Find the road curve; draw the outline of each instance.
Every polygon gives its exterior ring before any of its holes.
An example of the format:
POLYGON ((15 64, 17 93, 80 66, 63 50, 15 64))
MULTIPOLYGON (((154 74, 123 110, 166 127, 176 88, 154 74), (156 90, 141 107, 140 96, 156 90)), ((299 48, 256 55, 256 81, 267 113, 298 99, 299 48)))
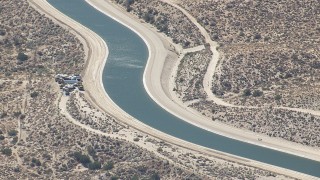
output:
MULTIPOLYGON (((250 143, 262 146, 271 148, 277 150, 320 161, 320 149, 315 147, 310 147, 299 144, 282 139, 271 138, 266 135, 254 133, 248 130, 244 130, 232 127, 222 123, 217 122, 213 122, 209 117, 204 116, 192 108, 188 108, 186 104, 184 104, 175 98, 175 103, 183 109, 188 111, 194 115, 193 119, 197 118, 197 121, 191 120, 189 119, 193 117, 187 117, 179 115, 178 116, 183 119, 190 123, 200 127, 218 134, 239 140, 250 143), (263 142, 257 141, 258 137, 263 140, 263 142), (208 121, 203 123, 202 120, 208 121)), ((180 6, 171 0, 161 0, 164 2, 178 9, 198 28, 200 33, 204 36, 206 43, 210 45, 210 49, 213 54, 212 58, 210 62, 203 80, 203 86, 205 91, 207 95, 207 99, 210 100, 219 105, 228 107, 243 108, 255 109, 260 108, 255 106, 243 106, 231 104, 227 102, 222 99, 217 97, 212 93, 211 89, 213 80, 212 79, 216 69, 218 65, 219 56, 219 52, 217 50, 218 46, 217 42, 212 41, 208 33, 197 21, 192 15, 180 6)), ((296 108, 282 107, 276 107, 274 108, 301 112, 305 113, 309 113, 320 117, 320 112, 312 110, 296 108)), ((165 102, 163 106, 168 106, 169 102, 165 102)), ((159 75, 154 76, 158 76, 151 81, 155 82, 159 75)), ((155 98, 160 101, 163 100, 163 96, 162 98, 155 98)), ((157 73, 155 69, 152 73, 157 73)), ((170 112, 170 109, 175 109, 171 107, 168 111, 170 112)))

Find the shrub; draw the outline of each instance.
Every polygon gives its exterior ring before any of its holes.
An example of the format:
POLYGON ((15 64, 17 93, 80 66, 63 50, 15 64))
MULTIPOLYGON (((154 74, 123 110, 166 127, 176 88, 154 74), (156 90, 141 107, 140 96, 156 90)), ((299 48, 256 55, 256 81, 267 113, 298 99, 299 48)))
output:
POLYGON ((84 165, 85 165, 91 162, 91 161, 89 157, 90 156, 85 155, 81 155, 80 160, 79 158, 79 162, 83 164, 84 165))
POLYGON ((41 166, 41 163, 39 159, 33 158, 31 159, 33 160, 31 160, 33 164, 35 164, 37 166, 41 166))
POLYGON ((74 151, 73 156, 77 161, 79 161, 82 154, 79 152, 75 152, 74 151))
POLYGON ((261 39, 261 35, 260 34, 256 34, 254 38, 258 40, 261 39))
POLYGON ((275 100, 277 100, 277 101, 281 99, 282 97, 282 96, 278 94, 276 95, 275 96, 275 100))
POLYGON ((163 25, 158 28, 160 32, 165 32, 165 34, 168 30, 168 25, 166 24, 164 25, 163 25))
POLYGON ((137 137, 133 139, 135 142, 139 141, 140 139, 137 137))
POLYGON ((91 146, 88 146, 87 149, 88 154, 93 157, 96 157, 96 153, 95 149, 91 146))
POLYGON ((17 173, 21 171, 20 170, 19 167, 15 167, 13 171, 17 173))
POLYGON ((185 41, 183 45, 185 46, 183 47, 187 47, 191 44, 190 43, 189 41, 185 41))
POLYGON ((109 170, 113 169, 114 165, 115 164, 111 161, 108 161, 105 165, 104 163, 103 169, 105 170, 109 170))
POLYGON ((79 152, 75 152, 73 155, 75 159, 86 167, 90 162, 91 164, 91 161, 89 157, 90 156, 84 155, 83 154, 79 152))
POLYGON ((131 0, 127 0, 126 3, 126 11, 129 12, 132 10, 131 6, 130 5, 135 1, 131 0))
POLYGON ((2 135, 0 135, 0 140, 4 140, 6 138, 2 135))
POLYGON ((132 180, 139 180, 139 179, 138 175, 134 175, 131 179, 132 180))
POLYGON ((16 117, 19 117, 21 115, 21 111, 17 111, 12 114, 16 117))
POLYGON ((18 132, 19 131, 14 130, 10 130, 8 133, 9 136, 16 136, 18 132))
POLYGON ((293 77, 294 76, 290 73, 286 73, 284 77, 285 79, 293 77))
POLYGON ((25 114, 21 114, 20 117, 21 121, 23 119, 25 119, 26 115, 25 114))
POLYGON ((37 97, 39 94, 39 93, 35 91, 33 92, 29 95, 33 98, 37 97))
POLYGON ((90 163, 88 164, 88 168, 91 170, 96 170, 101 169, 101 163, 97 161, 96 161, 92 163, 90 163))
POLYGON ((6 31, 2 29, 0 31, 0 36, 2 36, 6 35, 6 31))
POLYGON ((12 73, 10 72, 5 72, 5 76, 8 77, 12 75, 12 73))
POLYGON ((259 90, 255 90, 252 95, 254 96, 252 97, 257 97, 262 96, 263 92, 259 90))
POLYGON ((214 25, 215 27, 217 23, 216 22, 216 21, 212 20, 210 23, 210 26, 214 27, 214 25))
POLYGON ((320 62, 314 61, 316 62, 311 63, 311 65, 310 66, 315 69, 320 69, 320 62))
POLYGON ((21 52, 19 52, 17 58, 18 60, 23 62, 24 61, 28 60, 29 57, 25 54, 21 52))
POLYGON ((264 37, 264 41, 269 41, 271 38, 267 36, 268 37, 264 37))
POLYGON ((150 176, 150 180, 160 180, 160 175, 159 177, 158 173, 153 173, 151 177, 150 176))
POLYGON ((5 148, 1 150, 2 154, 6 155, 7 156, 11 156, 12 154, 12 150, 9 148, 5 148))
POLYGON ((148 12, 146 12, 143 17, 144 21, 152 24, 154 23, 154 15, 153 17, 152 13, 148 12))
POLYGON ((245 89, 243 92, 243 96, 250 96, 251 94, 251 90, 249 89, 245 89))
POLYGON ((12 144, 16 144, 18 141, 18 137, 14 137, 12 141, 11 142, 12 144))
POLYGON ((7 116, 7 113, 5 112, 1 112, 0 114, 0 118, 3 118, 7 116))
POLYGON ((113 180, 117 180, 120 179, 116 176, 113 176, 109 179, 113 180))

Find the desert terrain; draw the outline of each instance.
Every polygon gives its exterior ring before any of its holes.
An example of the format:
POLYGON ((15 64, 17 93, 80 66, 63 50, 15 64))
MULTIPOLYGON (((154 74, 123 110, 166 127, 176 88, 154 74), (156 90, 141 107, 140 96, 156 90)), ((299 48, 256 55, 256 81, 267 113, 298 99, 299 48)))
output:
POLYGON ((319 12, 318 3, 314 1, 289 3, 274 1, 171 1, 167 0, 159 1, 141 1, 130 3, 126 1, 116 1, 128 11, 153 25, 168 38, 175 39, 173 43, 183 48, 174 48, 176 55, 179 59, 173 77, 171 88, 172 94, 187 107, 193 108, 212 121, 225 123, 230 126, 257 133, 277 139, 281 139, 319 149, 319 142, 320 122, 318 108, 317 75, 318 71, 317 64, 319 36, 319 28, 316 24, 319 12), (169 29, 161 30, 157 24, 171 24, 171 22, 162 22, 160 15, 166 13, 168 8, 162 8, 164 3, 169 6, 177 5, 185 11, 177 8, 175 14, 183 14, 186 20, 181 22, 181 15, 176 19, 176 15, 172 15, 169 19, 175 22, 176 29, 183 29, 187 26, 192 28, 192 34, 169 29), (183 53, 184 50, 205 45, 206 50, 200 49, 187 53, 183 53), (189 46, 185 46, 185 42, 177 40, 177 36, 183 37, 190 42, 189 46), (155 21, 146 21, 142 15, 147 15, 152 17, 155 21), (195 35, 202 41, 192 41, 195 35))
MULTIPOLYGON (((0 1, 0 59, 0 73, 1 103, 0 120, 1 168, 0 179, 152 179, 259 179, 272 179, 276 178, 289 179, 289 177, 214 156, 209 156, 205 154, 168 143, 162 140, 139 131, 119 121, 112 114, 102 111, 89 101, 86 93, 75 91, 69 96, 63 96, 58 85, 53 81, 56 73, 83 73, 87 67, 88 61, 88 49, 92 48, 87 46, 78 34, 66 25, 58 21, 58 12, 56 15, 57 19, 52 16, 50 7, 45 5, 46 2, 17 0, 0 1)), ((188 38, 182 37, 174 32, 176 40, 184 47, 197 46, 203 43, 200 33, 188 38)), ((197 57, 207 58, 207 54, 190 53, 186 57, 185 61, 197 57)), ((181 92, 188 92, 198 88, 196 81, 189 89, 182 89, 181 92)), ((181 76, 193 79, 198 76, 194 74, 186 76, 185 71, 181 71, 181 76)), ((173 30, 174 23, 170 23, 167 28, 173 30)), ((195 28, 191 23, 185 27, 195 28)), ((179 19, 184 16, 180 12, 179 19)), ((189 32, 181 32, 187 34, 194 34, 189 32)))
POLYGON ((320 119, 317 113, 308 114, 304 109, 318 110, 317 76, 318 50, 317 46, 319 39, 319 29, 316 25, 318 10, 316 1, 301 2, 255 1, 244 2, 240 1, 216 1, 212 2, 206 1, 200 2, 190 1, 178 3, 194 16, 210 35, 211 39, 219 43, 218 50, 220 54, 219 63, 214 69, 207 69, 207 71, 214 71, 211 90, 214 95, 238 107, 223 107, 207 98, 203 98, 190 106, 194 107, 214 120, 218 120, 233 126, 268 135, 268 136, 282 138, 309 146, 319 147, 319 140, 317 135, 320 131, 319 126, 320 119), (206 6, 208 11, 199 11, 206 6), (289 108, 301 109, 297 111, 289 108))

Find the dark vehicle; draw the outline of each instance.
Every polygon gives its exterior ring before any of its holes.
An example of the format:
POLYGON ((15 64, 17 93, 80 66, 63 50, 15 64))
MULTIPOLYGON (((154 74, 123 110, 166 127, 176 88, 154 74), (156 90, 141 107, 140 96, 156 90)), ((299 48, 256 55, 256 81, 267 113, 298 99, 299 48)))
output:
POLYGON ((63 84, 64 82, 64 80, 59 78, 60 79, 57 79, 58 84, 63 84))
POLYGON ((78 89, 81 91, 84 91, 84 89, 83 85, 79 85, 78 89))

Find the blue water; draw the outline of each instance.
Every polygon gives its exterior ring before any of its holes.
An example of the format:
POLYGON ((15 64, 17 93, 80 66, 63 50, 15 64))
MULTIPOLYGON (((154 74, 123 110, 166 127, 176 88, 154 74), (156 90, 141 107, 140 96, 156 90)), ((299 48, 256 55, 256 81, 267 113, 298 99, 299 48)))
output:
POLYGON ((106 90, 114 102, 129 114, 146 124, 154 128, 171 135, 199 145, 236 155, 290 169, 315 176, 320 177, 320 162, 314 161, 296 156, 265 148, 253 145, 228 138, 212 133, 191 125, 177 118, 164 110, 159 106, 149 97, 144 88, 142 80, 144 68, 148 57, 148 50, 142 39, 129 29, 94 9, 83 0, 49 0, 49 3, 67 15, 94 31, 105 40, 108 45, 109 50, 109 54, 107 63, 103 73, 103 82, 106 90))

